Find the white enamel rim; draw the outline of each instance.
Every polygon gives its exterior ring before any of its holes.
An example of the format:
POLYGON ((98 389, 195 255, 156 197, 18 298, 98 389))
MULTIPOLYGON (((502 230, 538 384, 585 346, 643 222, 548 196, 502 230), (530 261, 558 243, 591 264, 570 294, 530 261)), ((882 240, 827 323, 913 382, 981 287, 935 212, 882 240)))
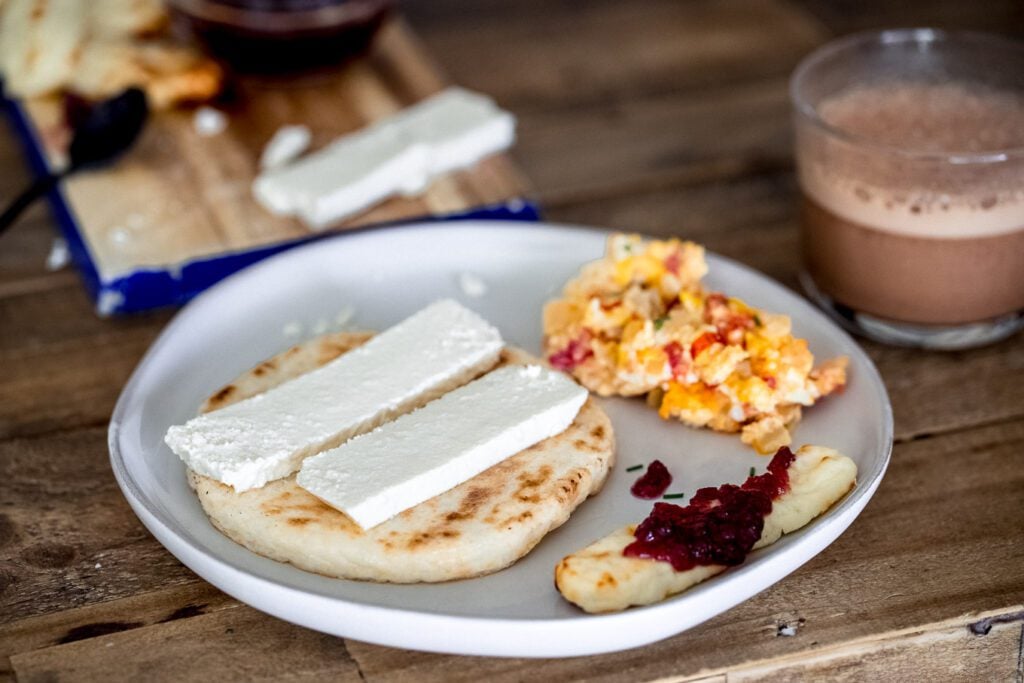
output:
MULTIPOLYGON (((615 651, 647 644, 682 632, 742 602, 774 584, 822 551, 854 521, 877 489, 890 459, 893 434, 892 412, 882 380, 869 358, 850 338, 810 304, 781 285, 732 260, 709 253, 710 268, 732 269, 758 279, 758 286, 791 300, 787 313, 800 315, 842 343, 860 380, 870 384, 876 400, 881 443, 870 469, 859 471, 857 486, 846 498, 810 526, 755 554, 743 565, 659 604, 606 615, 583 614, 549 619, 504 618, 430 612, 368 604, 342 599, 302 584, 303 571, 288 566, 295 579, 284 581, 260 575, 201 546, 173 514, 160 508, 132 476, 130 465, 145 455, 123 447, 122 425, 139 407, 141 396, 155 388, 143 386, 142 375, 168 350, 197 313, 243 297, 248 284, 273 276, 275 269, 294 266, 317 250, 337 249, 362 240, 400 242, 404 235, 471 238, 475 231, 498 232, 512 240, 541 240, 560 233, 603 242, 609 232, 583 227, 491 221, 468 221, 448 224, 417 224, 383 230, 358 232, 308 244, 270 258, 232 276, 202 294, 175 316, 144 356, 120 395, 111 420, 108 437, 112 469, 125 497, 142 522, 169 551, 191 570, 231 596, 273 616, 322 632, 388 646, 453 654, 529 657, 567 657, 615 651)), ((600 505, 600 495, 584 505, 600 505)))

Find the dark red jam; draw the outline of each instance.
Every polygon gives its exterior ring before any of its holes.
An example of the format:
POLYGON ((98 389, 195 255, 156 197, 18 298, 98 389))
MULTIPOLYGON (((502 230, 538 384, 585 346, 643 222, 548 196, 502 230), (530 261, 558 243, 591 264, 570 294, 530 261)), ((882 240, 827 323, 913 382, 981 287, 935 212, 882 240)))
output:
POLYGON ((571 341, 565 348, 549 356, 549 362, 553 368, 563 371, 570 371, 594 355, 589 343, 590 340, 589 335, 585 334, 580 337, 571 341))
POLYGON ((774 456, 765 474, 749 477, 742 486, 728 484, 698 490, 686 507, 660 502, 655 504, 651 513, 637 528, 634 535, 636 540, 624 549, 623 555, 669 562, 676 571, 684 571, 699 565, 716 565, 733 566, 741 563, 761 536, 765 518, 772 511, 772 500, 789 489, 788 469, 795 455, 784 446, 774 456))
POLYGON ((746 489, 763 491, 773 499, 778 497, 789 490, 789 474, 788 469, 795 459, 795 454, 787 447, 783 446, 778 450, 769 463, 767 470, 764 474, 749 477, 741 487, 746 489))
POLYGON ((638 498, 647 499, 655 499, 663 495, 668 488, 672 481, 672 476, 662 462, 655 459, 648 467, 646 472, 631 486, 631 493, 638 498))

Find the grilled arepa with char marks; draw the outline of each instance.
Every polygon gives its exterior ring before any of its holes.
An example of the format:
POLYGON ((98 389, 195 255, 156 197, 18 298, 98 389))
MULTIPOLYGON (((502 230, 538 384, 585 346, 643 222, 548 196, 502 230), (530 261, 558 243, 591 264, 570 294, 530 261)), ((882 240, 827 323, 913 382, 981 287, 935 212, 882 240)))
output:
MULTIPOLYGON (((396 583, 435 582, 472 577, 503 569, 527 553, 549 532, 564 523, 578 504, 600 490, 613 463, 614 439, 610 420, 590 397, 567 430, 509 458, 469 480, 365 532, 340 511, 326 505, 296 484, 295 474, 238 495, 231 487, 189 471, 188 478, 211 522, 227 536, 258 554, 327 576, 396 583)), ((256 366, 209 398, 201 409, 206 413, 266 390, 297 375, 312 370, 370 339, 371 333, 340 333, 326 335, 295 347, 256 366)), ((499 365, 538 362, 523 351, 505 348, 499 365)))
MULTIPOLYGON (((629 524, 587 547, 564 558, 555 569, 556 586, 565 598, 588 612, 595 613, 618 611, 631 606, 648 605, 668 598, 725 571, 728 567, 716 564, 698 565, 683 571, 676 571, 670 562, 623 555, 625 548, 633 542, 636 526, 629 524)), ((763 529, 754 549, 772 544, 783 535, 801 528, 826 511, 852 489, 856 482, 857 467, 853 460, 828 447, 803 446, 788 469, 789 489, 773 500, 771 512, 765 517, 763 529)))

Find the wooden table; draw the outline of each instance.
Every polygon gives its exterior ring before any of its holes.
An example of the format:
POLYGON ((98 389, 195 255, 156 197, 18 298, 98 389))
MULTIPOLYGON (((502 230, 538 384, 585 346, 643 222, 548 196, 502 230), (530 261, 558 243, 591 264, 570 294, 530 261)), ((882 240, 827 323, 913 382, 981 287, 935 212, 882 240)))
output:
MULTIPOLYGON (((0 678, 21 680, 327 678, 356 681, 479 679, 733 680, 765 676, 781 680, 825 676, 841 679, 1023 680, 1024 672, 1024 342, 1021 336, 976 351, 938 354, 863 344, 885 377, 895 410, 897 441, 888 475, 863 515, 826 551, 771 589, 687 633, 643 648, 604 656, 548 661, 456 657, 404 651, 329 637, 265 616, 217 591, 182 566, 147 533, 124 501, 109 470, 106 442, 107 417, 129 373, 172 314, 166 311, 120 320, 96 319, 74 272, 43 269, 53 235, 49 213, 40 206, 0 241, 0 678)), ((795 204, 786 78, 800 57, 834 35, 869 26, 923 24, 1022 31, 1024 7, 1020 2, 788 2, 780 0, 593 2, 424 0, 404 5, 411 23, 456 82, 490 93, 521 118, 521 139, 516 152, 551 219, 695 238, 792 286, 797 266, 795 204)), ((0 133, 0 196, 9 197, 28 177, 12 136, 0 133)))

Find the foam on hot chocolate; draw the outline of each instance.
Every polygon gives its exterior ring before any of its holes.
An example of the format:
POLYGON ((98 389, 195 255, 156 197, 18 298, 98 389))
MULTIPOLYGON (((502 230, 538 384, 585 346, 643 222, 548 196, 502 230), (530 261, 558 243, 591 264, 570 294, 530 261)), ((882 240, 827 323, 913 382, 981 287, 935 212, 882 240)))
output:
MULTIPOLYGON (((801 160, 801 187, 816 203, 851 222, 901 234, 935 238, 962 238, 992 236, 1024 228, 1024 178, 1020 177, 1019 166, 1003 169, 1000 164, 975 165, 969 172, 965 167, 937 160, 932 171, 923 171, 920 161, 911 162, 899 154, 869 153, 840 141, 830 141, 813 158, 801 160)), ((930 153, 942 157, 999 156, 1002 150, 1024 149, 1024 96, 956 82, 940 84, 916 83, 881 84, 852 88, 836 94, 818 105, 819 116, 831 126, 855 138, 891 148, 930 153)))

